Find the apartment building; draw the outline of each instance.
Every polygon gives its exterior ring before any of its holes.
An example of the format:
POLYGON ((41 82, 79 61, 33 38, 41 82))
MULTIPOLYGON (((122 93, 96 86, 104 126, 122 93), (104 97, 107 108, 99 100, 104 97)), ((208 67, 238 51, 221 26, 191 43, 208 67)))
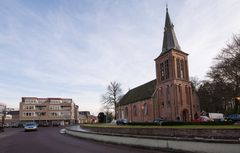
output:
POLYGON ((78 122, 78 105, 75 104, 72 99, 58 98, 47 98, 27 97, 22 97, 22 101, 20 102, 19 113, 19 120, 22 122, 34 121, 39 123, 41 125, 48 125, 52 126, 57 125, 65 125, 74 124, 78 122))

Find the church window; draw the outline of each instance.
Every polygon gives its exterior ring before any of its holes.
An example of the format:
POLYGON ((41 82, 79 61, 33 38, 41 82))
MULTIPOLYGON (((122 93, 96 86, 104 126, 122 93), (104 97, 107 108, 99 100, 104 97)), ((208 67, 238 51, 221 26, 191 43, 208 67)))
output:
POLYGON ((127 119, 128 115, 128 107, 125 107, 125 116, 127 119))
POLYGON ((183 79, 184 77, 184 64, 182 59, 180 62, 180 68, 181 66, 180 71, 180 78, 183 79))
POLYGON ((160 76, 161 80, 164 80, 164 63, 161 63, 160 66, 160 76))
POLYGON ((177 69, 177 78, 184 79, 185 78, 184 69, 184 61, 179 59, 176 59, 177 69))
POLYGON ((178 59, 176 59, 177 69, 177 77, 180 78, 181 77, 180 70, 180 60, 178 59))
POLYGON ((145 102, 143 109, 144 107, 144 115, 148 115, 148 107, 146 103, 145 102))
POLYGON ((167 59, 165 62, 165 79, 168 79, 169 77, 169 63, 167 59))
POLYGON ((133 112, 134 116, 137 116, 137 108, 135 104, 133 107, 133 112))

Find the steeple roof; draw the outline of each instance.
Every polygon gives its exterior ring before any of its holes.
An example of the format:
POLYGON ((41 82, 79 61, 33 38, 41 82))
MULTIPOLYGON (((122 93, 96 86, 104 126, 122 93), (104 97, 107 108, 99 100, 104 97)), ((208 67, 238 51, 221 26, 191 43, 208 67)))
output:
POLYGON ((166 8, 166 18, 165 20, 164 35, 162 49, 161 55, 162 54, 170 50, 171 49, 175 49, 181 51, 181 49, 178 43, 174 29, 174 25, 172 23, 168 12, 168 8, 166 8))

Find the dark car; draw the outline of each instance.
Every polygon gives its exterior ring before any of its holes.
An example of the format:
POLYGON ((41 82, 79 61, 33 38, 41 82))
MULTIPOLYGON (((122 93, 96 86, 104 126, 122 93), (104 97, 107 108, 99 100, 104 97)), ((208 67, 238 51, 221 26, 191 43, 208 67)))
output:
MULTIPOLYGON (((0 132, 4 132, 4 127, 2 125, 0 125, 0 132)), ((1 124, 1 123, 0 123, 1 124)))
POLYGON ((157 125, 162 125, 162 123, 167 122, 166 120, 162 119, 156 119, 152 122, 157 125))
POLYGON ((231 115, 227 115, 226 118, 229 122, 230 121, 235 122, 240 121, 240 114, 229 114, 231 115))
POLYGON ((126 119, 118 119, 116 122, 117 125, 124 125, 128 124, 128 120, 126 119))
POLYGON ((17 122, 14 123, 10 126, 13 128, 17 128, 22 127, 22 124, 17 122))

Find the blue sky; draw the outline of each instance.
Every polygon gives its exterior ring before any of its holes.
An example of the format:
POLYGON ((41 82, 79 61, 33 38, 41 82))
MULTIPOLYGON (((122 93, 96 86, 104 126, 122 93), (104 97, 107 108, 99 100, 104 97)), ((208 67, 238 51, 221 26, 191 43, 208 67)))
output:
MULTIPOLYGON (((161 52, 165 14, 166 0, 43 0, 39 1, 33 0, 0 0, 0 98, 0 102, 5 103, 10 107, 18 107, 20 101, 23 96, 72 98, 79 106, 81 110, 89 110, 93 113, 97 114, 101 109, 101 105, 100 98, 110 81, 117 81, 121 83, 124 92, 137 86, 147 82, 155 78, 155 65, 154 60, 161 52)), ((240 1, 236 0, 184 0, 180 1, 176 0, 167 0, 171 19, 175 27, 175 31, 180 45, 183 51, 189 53, 189 62, 190 76, 195 76, 204 79, 206 73, 213 62, 212 60, 231 38, 235 34, 240 33, 240 1)))

